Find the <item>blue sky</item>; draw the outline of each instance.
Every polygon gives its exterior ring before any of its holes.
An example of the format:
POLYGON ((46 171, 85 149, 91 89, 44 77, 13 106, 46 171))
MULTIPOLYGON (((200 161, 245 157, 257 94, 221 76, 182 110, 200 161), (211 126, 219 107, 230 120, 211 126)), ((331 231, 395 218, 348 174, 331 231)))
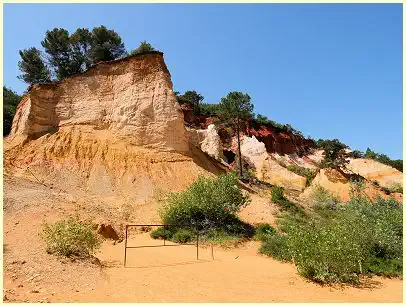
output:
POLYGON ((166 63, 171 73, 175 90, 182 92, 189 89, 197 90, 204 96, 207 103, 216 103, 230 91, 244 91, 251 96, 255 112, 263 114, 280 123, 288 123, 308 136, 315 138, 337 138, 354 149, 364 151, 367 147, 396 159, 402 156, 402 4, 225 4, 48 4, 4 4, 4 84, 21 94, 28 86, 18 79, 18 50, 40 45, 46 30, 61 26, 71 32, 80 27, 92 28, 103 24, 119 33, 129 51, 137 47, 142 40, 146 40, 164 53, 166 63))

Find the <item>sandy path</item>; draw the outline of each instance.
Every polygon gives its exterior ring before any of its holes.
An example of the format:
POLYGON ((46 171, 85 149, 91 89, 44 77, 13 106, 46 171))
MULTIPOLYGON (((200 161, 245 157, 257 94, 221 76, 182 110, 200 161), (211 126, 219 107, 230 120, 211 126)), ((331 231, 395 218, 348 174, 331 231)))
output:
MULTIPOLYGON (((105 243, 99 257, 110 265, 105 270, 105 276, 91 292, 81 292, 76 295, 60 296, 60 300, 91 302, 229 302, 402 302, 402 280, 375 278, 369 280, 363 288, 346 287, 342 288, 323 287, 307 281, 297 275, 295 267, 291 264, 283 263, 256 254, 258 243, 250 243, 244 249, 223 250, 215 247, 215 260, 212 262, 210 248, 200 250, 200 260, 196 262, 196 247, 188 246, 137 249, 129 250, 127 254, 127 268, 122 268, 123 256, 123 243, 116 245, 105 243)), ((139 234, 132 237, 128 245, 143 244, 155 244, 158 242, 149 238, 148 234, 139 234)))

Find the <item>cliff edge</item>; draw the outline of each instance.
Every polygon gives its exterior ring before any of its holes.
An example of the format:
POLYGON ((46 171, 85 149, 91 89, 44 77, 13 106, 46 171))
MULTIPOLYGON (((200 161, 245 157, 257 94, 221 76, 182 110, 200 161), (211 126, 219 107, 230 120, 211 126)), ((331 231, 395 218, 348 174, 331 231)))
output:
POLYGON ((128 143, 133 145, 162 150, 188 151, 189 147, 185 136, 183 114, 173 92, 170 74, 164 62, 163 54, 159 52, 150 52, 118 60, 100 63, 83 73, 77 74, 63 81, 50 84, 38 84, 31 86, 28 92, 24 96, 17 109, 9 139, 34 139, 46 134, 56 132, 67 127, 80 126, 89 130, 106 130, 110 132, 112 137, 124 140, 128 143))

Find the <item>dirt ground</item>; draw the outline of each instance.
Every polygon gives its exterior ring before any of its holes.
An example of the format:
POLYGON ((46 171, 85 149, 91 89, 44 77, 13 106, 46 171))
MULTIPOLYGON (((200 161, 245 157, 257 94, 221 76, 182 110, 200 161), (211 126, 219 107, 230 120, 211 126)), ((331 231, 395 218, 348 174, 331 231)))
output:
MULTIPOLYGON (((89 209, 83 213, 83 207, 70 200, 73 197, 55 189, 51 190, 38 184, 14 178, 5 178, 4 193, 4 253, 3 298, 7 301, 52 302, 402 302, 402 280, 376 277, 364 280, 361 287, 339 287, 321 286, 308 281, 299 276, 293 264, 280 262, 258 254, 259 243, 249 242, 239 248, 227 249, 215 247, 213 261, 210 248, 199 247, 199 260, 196 260, 196 246, 176 246, 129 249, 127 255, 127 268, 123 268, 124 242, 115 244, 111 241, 105 241, 96 256, 101 262, 102 266, 88 262, 74 262, 45 253, 45 247, 38 234, 44 221, 52 221, 66 217, 75 213, 87 214, 96 217, 101 214, 100 210, 90 210, 97 200, 89 198, 84 201, 89 209)), ((148 233, 133 234, 129 238, 128 246, 161 244, 162 241, 151 240, 148 233)), ((266 215, 266 204, 264 200, 257 208, 266 215)), ((247 209, 247 213, 252 217, 253 210, 247 209)), ((107 206, 103 213, 110 212, 107 206)))

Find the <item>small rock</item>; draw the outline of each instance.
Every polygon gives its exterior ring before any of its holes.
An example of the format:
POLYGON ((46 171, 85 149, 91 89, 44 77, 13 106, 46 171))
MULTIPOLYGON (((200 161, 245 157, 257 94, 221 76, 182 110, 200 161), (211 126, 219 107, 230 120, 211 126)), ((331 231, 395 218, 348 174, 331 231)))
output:
POLYGON ((39 290, 31 290, 26 293, 39 293, 39 290))
POLYGON ((100 223, 98 227, 97 233, 108 239, 119 240, 120 238, 115 230, 111 224, 104 223, 100 223))
POLYGON ((15 225, 18 225, 19 224, 18 220, 16 223, 15 221, 15 225))
POLYGON ((19 288, 24 287, 23 284, 19 284, 17 287, 19 288))
POLYGON ((7 301, 8 299, 8 298, 6 294, 4 294, 3 299, 3 301, 7 301))

